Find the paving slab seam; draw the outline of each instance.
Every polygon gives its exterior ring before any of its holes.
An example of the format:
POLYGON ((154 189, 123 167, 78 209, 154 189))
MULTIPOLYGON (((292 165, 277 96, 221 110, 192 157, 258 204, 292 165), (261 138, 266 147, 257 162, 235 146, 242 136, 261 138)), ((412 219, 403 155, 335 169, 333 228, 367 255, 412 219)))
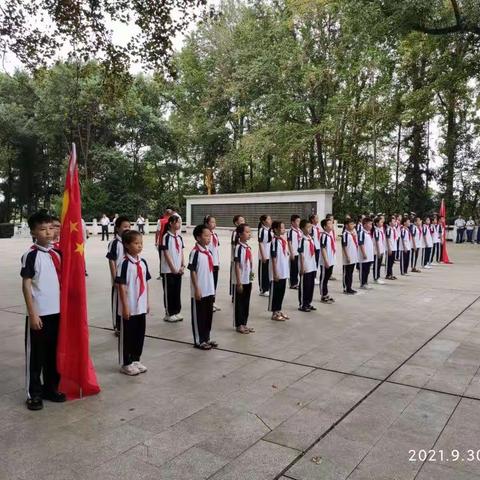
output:
MULTIPOLYGON (((408 357, 398 366, 383 380, 375 386, 368 392, 326 430, 296 458, 275 477, 274 480, 278 480, 296 464, 312 449, 324 438, 339 424, 347 417, 378 389, 393 375, 422 349, 442 332, 480 299, 480 296, 479 296, 463 309, 437 332, 426 341, 414 352, 408 357)), ((462 401, 460 398, 458 402, 462 401)))

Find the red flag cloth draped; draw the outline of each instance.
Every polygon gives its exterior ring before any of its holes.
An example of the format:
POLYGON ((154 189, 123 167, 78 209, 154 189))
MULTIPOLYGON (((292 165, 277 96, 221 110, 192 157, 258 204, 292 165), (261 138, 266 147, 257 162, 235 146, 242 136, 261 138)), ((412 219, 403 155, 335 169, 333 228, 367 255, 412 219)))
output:
POLYGON ((66 176, 61 218, 60 245, 60 250, 62 254, 62 272, 60 312, 60 324, 57 348, 57 367, 61 378, 59 390, 66 394, 69 399, 96 394, 100 391, 92 361, 89 354, 89 336, 87 318, 87 303, 85 277, 84 241, 82 228, 81 205, 81 199, 75 145, 73 144, 66 176))
POLYGON ((445 204, 444 199, 442 199, 439 213, 440 217, 444 217, 441 221, 442 231, 442 243, 441 262, 449 264, 452 263, 449 258, 447 250, 447 237, 446 208, 445 204))

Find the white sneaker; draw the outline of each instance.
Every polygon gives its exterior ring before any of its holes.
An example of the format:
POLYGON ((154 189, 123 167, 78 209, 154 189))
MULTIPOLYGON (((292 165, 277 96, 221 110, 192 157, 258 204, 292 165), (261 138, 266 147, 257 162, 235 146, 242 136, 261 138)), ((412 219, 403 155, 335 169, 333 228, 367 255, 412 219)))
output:
POLYGON ((375 283, 380 284, 385 284, 385 282, 383 280, 379 279, 375 281, 375 283))
POLYGON ((265 297, 269 297, 270 295, 269 291, 265 291, 267 292, 264 292, 263 296, 265 297))
POLYGON ((163 320, 166 322, 173 323, 177 321, 175 316, 174 315, 170 316, 166 315, 163 320))
POLYGON ((143 373, 147 372, 147 367, 142 364, 141 362, 137 361, 136 361, 131 364, 134 366, 138 369, 139 373, 143 373))
POLYGON ((215 304, 213 306, 213 312, 220 311, 221 311, 221 308, 219 307, 215 304))
POLYGON ((178 321, 183 321, 184 317, 180 314, 178 314, 174 315, 174 316, 177 322, 178 321))
POLYGON ((426 265, 422 268, 429 269, 433 268, 429 265, 426 265))
POLYGON ((314 282, 315 284, 316 285, 320 285, 320 281, 317 279, 316 278, 314 282))
POLYGON ((372 290, 373 288, 371 285, 367 284, 365 286, 367 290, 372 290))
POLYGON ((133 363, 129 365, 125 365, 121 367, 120 371, 125 374, 131 376, 139 375, 140 371, 135 364, 134 365, 133 363))

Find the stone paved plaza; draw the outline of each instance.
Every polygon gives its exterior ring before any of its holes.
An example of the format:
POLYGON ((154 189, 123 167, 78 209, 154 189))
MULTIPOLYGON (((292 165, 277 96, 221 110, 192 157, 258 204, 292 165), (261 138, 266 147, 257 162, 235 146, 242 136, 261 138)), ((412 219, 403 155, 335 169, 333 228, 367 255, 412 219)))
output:
MULTIPOLYGON (((337 267, 330 291, 338 302, 332 305, 317 304, 318 312, 298 313, 295 291, 286 291, 286 309, 292 320, 283 323, 271 321, 266 309, 267 300, 253 293, 250 322, 257 333, 241 336, 232 329, 232 309, 228 296, 228 261, 223 261, 217 302, 223 309, 214 316, 213 338, 221 344, 219 350, 206 352, 192 348, 188 275, 183 284, 184 322, 173 324, 163 322, 161 282, 151 280, 152 313, 149 317, 143 361, 150 368, 147 374, 130 378, 119 373, 116 363, 116 339, 111 331, 109 275, 105 255, 106 244, 94 237, 88 241, 87 254, 91 350, 103 392, 97 396, 61 404, 46 403, 41 412, 29 412, 24 405, 24 307, 20 289, 19 258, 29 244, 28 239, 0 240, 1 273, 0 288, 1 334, 0 391, 0 479, 165 480, 218 480, 309 479, 391 480, 410 479, 455 480, 480 478, 480 458, 469 462, 468 450, 480 451, 480 245, 449 245, 454 265, 441 265, 350 298, 342 295, 341 268, 337 267), (436 461, 422 462, 421 450, 433 449, 436 461)), ((145 238, 145 255, 153 276, 159 269, 152 235, 145 238)), ((223 259, 229 259, 228 233, 220 233, 223 259)), ((186 234, 187 254, 193 244, 190 232, 186 234)))

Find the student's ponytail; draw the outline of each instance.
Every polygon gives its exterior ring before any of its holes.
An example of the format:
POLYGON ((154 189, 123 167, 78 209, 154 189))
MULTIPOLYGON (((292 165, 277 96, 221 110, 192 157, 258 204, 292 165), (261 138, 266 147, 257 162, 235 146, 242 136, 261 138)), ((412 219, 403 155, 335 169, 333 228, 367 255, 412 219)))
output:
POLYGON ((263 223, 267 220, 268 216, 264 214, 265 215, 261 215, 259 219, 258 229, 262 228, 263 227, 263 223))

